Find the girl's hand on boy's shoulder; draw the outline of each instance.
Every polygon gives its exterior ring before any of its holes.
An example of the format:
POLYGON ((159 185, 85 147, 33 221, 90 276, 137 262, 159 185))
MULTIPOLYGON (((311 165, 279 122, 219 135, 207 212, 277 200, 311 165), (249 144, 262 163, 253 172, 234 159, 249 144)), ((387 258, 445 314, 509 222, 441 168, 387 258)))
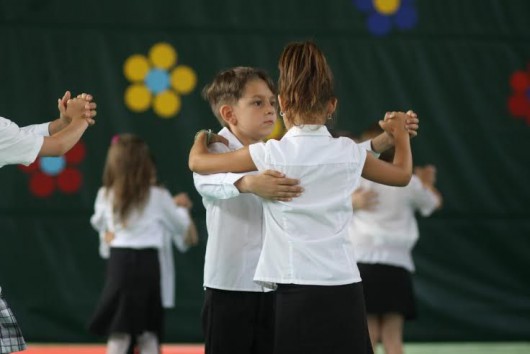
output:
POLYGON ((227 146, 229 146, 229 144, 228 140, 224 137, 220 135, 213 133, 209 133, 209 141, 208 139, 209 144, 217 143, 221 143, 227 146))

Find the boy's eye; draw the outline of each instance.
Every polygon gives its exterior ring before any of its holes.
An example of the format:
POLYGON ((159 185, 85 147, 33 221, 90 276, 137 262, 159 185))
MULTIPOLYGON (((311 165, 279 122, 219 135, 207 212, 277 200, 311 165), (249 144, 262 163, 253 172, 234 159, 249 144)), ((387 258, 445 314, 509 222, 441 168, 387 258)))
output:
POLYGON ((257 106, 261 106, 262 105, 262 101, 260 100, 256 100, 258 101, 254 101, 252 104, 257 106))

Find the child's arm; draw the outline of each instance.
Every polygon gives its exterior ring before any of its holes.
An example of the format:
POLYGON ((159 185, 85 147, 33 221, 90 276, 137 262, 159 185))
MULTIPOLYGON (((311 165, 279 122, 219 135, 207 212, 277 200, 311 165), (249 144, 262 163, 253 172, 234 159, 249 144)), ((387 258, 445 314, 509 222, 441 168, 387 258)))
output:
POLYGON ((190 224, 186 232, 185 236, 184 241, 187 246, 194 246, 198 244, 198 233, 193 219, 190 214, 190 224))
POLYGON ((240 172, 253 171, 257 169, 250 155, 248 146, 232 152, 217 154, 209 152, 207 146, 207 137, 211 134, 205 131, 201 131, 197 135, 194 143, 190 151, 189 160, 189 167, 191 171, 201 174, 208 174, 226 172, 240 172))
POLYGON ((373 181, 382 184, 394 186, 406 186, 410 181, 412 174, 412 157, 408 132, 405 125, 406 114, 399 112, 392 114, 381 123, 383 128, 391 133, 395 141, 395 156, 392 164, 379 160, 368 154, 363 168, 362 177, 373 181))
MULTIPOLYGON (((62 155, 71 149, 79 140, 89 125, 86 118, 86 109, 87 101, 78 98, 68 101, 68 106, 66 110, 66 114, 72 117, 72 121, 65 128, 53 135, 48 137, 44 137, 44 142, 39 152, 39 156, 58 156, 62 155)), ((96 115, 96 111, 92 109, 89 109, 89 114, 92 118, 96 115)))
POLYGON ((436 204, 435 209, 441 208, 443 203, 443 198, 439 190, 435 187, 436 175, 436 168, 432 165, 427 165, 423 167, 416 167, 414 170, 414 174, 419 178, 422 183, 423 187, 431 192, 436 198, 436 204))

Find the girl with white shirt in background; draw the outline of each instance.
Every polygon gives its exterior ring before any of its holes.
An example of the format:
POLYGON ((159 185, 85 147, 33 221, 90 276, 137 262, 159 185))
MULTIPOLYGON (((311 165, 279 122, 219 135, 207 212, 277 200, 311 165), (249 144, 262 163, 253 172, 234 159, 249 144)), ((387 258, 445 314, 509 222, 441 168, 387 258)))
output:
POLYGON ((406 185, 411 180, 412 160, 405 113, 392 113, 381 125, 395 138, 396 156, 392 164, 377 160, 350 139, 332 137, 324 125, 335 111, 337 100, 333 92, 332 73, 322 52, 312 42, 290 43, 284 50, 279 60, 279 104, 284 122, 288 131, 280 141, 270 140, 266 143, 256 143, 233 152, 222 154, 209 154, 205 143, 218 138, 207 132, 200 132, 191 150, 189 164, 191 170, 198 173, 240 172, 252 170, 273 169, 300 180, 305 193, 289 202, 263 201, 265 237, 254 280, 269 287, 277 287, 274 354, 319 353, 373 353, 368 333, 361 281, 355 260, 353 246, 347 231, 352 217, 351 194, 358 185, 361 174, 366 178, 391 185, 406 185))
MULTIPOLYGON (((359 187, 365 194, 354 195, 354 210, 350 233, 355 249, 355 253, 363 283, 369 331, 374 350, 378 342, 382 342, 386 354, 403 354, 403 325, 405 319, 413 319, 417 316, 411 276, 414 268, 411 252, 420 234, 414 212, 418 211, 424 216, 428 216, 435 210, 441 207, 442 198, 435 186, 435 170, 433 166, 416 167, 410 182, 406 187, 400 188, 378 184, 362 178, 359 187), (376 203, 363 200, 373 198, 375 194, 376 203), (356 209, 356 204, 364 207, 356 209)), ((390 161, 393 157, 393 151, 389 150, 381 154, 380 159, 390 161)), ((368 138, 379 133, 378 127, 373 127, 362 138, 368 138)))
POLYGON ((104 289, 95 313, 88 328, 96 334, 108 336, 107 354, 125 354, 131 341, 131 335, 135 336, 141 353, 158 354, 163 324, 163 309, 161 289, 161 266, 158 254, 167 248, 168 234, 182 250, 198 241, 195 227, 186 208, 177 207, 168 190, 155 186, 156 178, 156 170, 149 148, 143 140, 131 134, 122 134, 114 138, 108 152, 103 178, 103 186, 98 192, 95 204, 95 212, 91 219, 91 224, 99 233, 101 237, 112 235, 109 239, 110 252, 104 289))

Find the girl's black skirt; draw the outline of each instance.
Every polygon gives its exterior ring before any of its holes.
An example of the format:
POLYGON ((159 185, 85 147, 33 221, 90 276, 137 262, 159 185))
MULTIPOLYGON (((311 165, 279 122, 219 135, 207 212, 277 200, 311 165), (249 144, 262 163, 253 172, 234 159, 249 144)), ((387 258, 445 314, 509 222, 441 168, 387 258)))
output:
POLYGON ((341 354, 346 353, 369 354, 373 353, 368 330, 362 287, 362 283, 331 286, 284 284, 279 284, 276 292, 275 343, 274 354, 341 354))
POLYGON ((381 264, 376 264, 358 263, 359 270, 361 275, 364 291, 367 315, 383 315, 391 313, 398 313, 402 315, 408 320, 415 319, 417 315, 415 298, 413 288, 411 273, 404 268, 396 266, 381 264))
POLYGON ((163 322, 163 310, 161 301, 160 278, 160 268, 157 249, 151 248, 147 249, 111 248, 110 257, 108 261, 106 278, 104 289, 93 317, 89 324, 89 330, 95 334, 107 336, 112 333, 125 333, 136 336, 146 331, 154 332, 161 338, 163 322))

